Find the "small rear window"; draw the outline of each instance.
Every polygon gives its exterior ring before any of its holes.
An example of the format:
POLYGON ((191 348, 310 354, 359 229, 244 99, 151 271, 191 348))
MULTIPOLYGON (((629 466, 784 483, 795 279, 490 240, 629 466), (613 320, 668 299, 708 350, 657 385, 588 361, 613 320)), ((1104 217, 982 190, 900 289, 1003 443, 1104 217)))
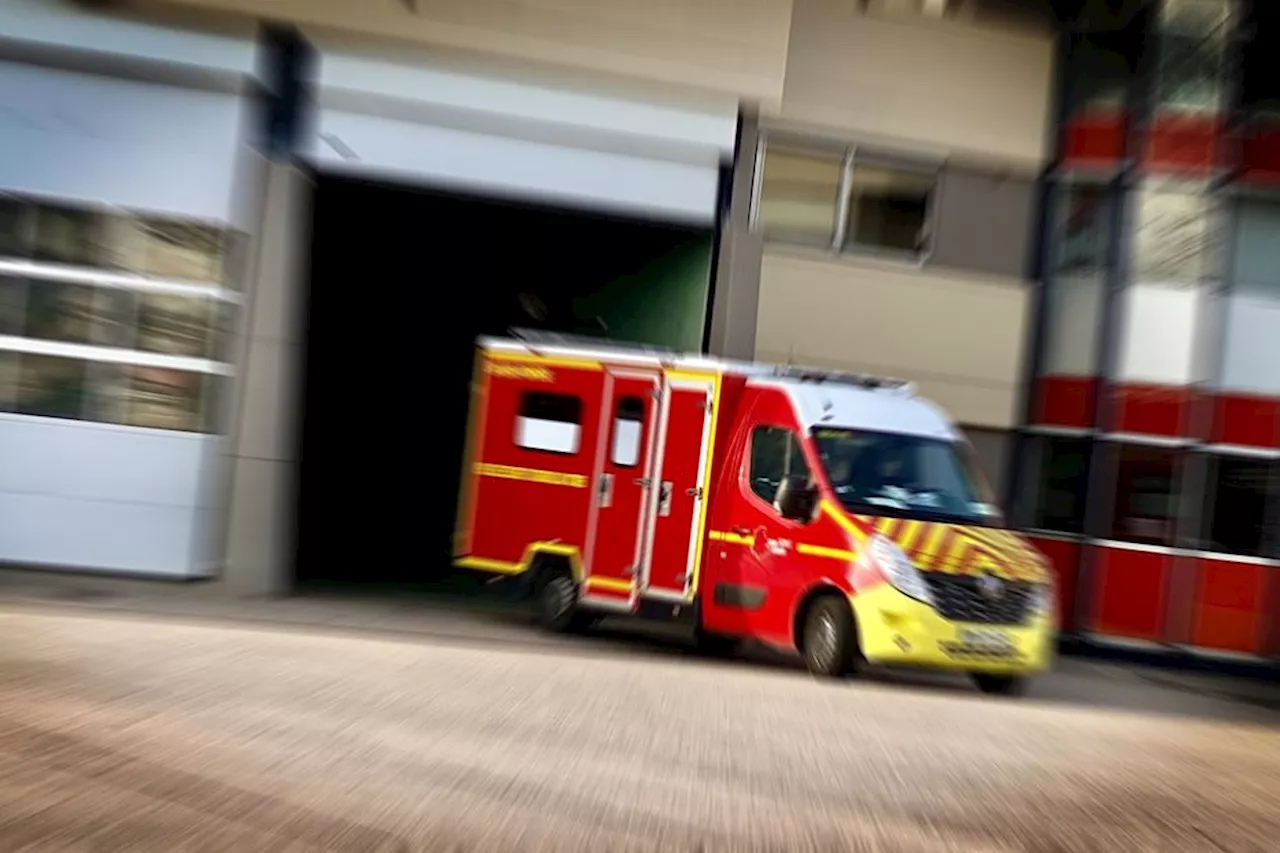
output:
POLYGON ((515 439, 517 446, 529 450, 566 455, 576 454, 580 448, 582 425, 582 401, 575 396, 540 392, 526 392, 522 397, 516 422, 515 439))

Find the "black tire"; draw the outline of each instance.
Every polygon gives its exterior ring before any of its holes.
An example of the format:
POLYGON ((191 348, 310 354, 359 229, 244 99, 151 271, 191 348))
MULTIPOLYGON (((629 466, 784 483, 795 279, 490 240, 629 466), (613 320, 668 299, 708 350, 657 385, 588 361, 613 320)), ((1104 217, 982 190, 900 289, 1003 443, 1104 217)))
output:
POLYGON ((1027 681, 1024 677, 978 673, 972 673, 971 678, 978 690, 985 694, 1005 696, 1018 696, 1026 693, 1027 681))
POLYGON ((587 614, 582 613, 578 607, 578 586, 571 573, 565 570, 549 569, 539 579, 537 599, 538 622, 546 630, 556 633, 567 633, 575 630, 582 625, 587 614))
POLYGON ((856 628, 852 613, 846 601, 834 596, 819 598, 810 607, 803 622, 802 651, 806 666, 812 674, 835 679, 856 671, 859 655, 856 628))

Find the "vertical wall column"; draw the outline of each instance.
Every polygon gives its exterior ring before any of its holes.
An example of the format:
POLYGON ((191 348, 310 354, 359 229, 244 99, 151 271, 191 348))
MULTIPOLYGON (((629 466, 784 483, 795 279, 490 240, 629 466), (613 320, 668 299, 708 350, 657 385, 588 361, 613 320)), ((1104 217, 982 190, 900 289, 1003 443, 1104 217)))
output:
POLYGON ((751 209, 759 134, 758 113, 744 106, 741 113, 738 138, 733 166, 728 208, 719 225, 720 241, 715 267, 708 348, 711 353, 725 357, 749 360, 754 358, 763 249, 763 238, 751 228, 751 209))
POLYGON ((264 89, 253 162, 247 181, 258 200, 254 255, 238 352, 240 378, 228 441, 229 500, 222 581, 227 593, 239 596, 276 595, 288 591, 292 582, 296 496, 298 472, 303 349, 304 345, 305 259, 309 240, 311 180, 294 159, 309 106, 304 95, 310 68, 310 49, 294 31, 268 27, 262 40, 264 89))

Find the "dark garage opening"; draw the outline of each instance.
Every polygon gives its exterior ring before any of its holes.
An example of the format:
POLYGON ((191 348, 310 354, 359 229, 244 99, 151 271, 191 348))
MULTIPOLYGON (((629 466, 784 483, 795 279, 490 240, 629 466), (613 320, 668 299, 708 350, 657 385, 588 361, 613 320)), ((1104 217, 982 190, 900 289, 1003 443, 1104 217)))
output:
POLYGON ((521 326, 699 350, 703 345, 714 236, 710 231, 497 200, 467 197, 322 175, 315 186, 295 559, 297 582, 436 584, 454 575, 450 563, 475 337, 521 326))

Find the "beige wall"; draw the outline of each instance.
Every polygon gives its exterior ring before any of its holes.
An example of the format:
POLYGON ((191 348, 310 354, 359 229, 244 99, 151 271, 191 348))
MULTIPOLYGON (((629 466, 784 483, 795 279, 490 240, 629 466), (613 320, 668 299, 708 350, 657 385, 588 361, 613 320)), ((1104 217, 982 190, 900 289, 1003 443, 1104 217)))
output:
POLYGON ((932 154, 1010 161, 1033 168, 1046 159, 1053 56, 1053 38, 1047 31, 1021 31, 959 22, 927 21, 917 15, 910 18, 863 14, 853 0, 795 0, 781 119, 891 145, 914 145, 932 154))
POLYGON ((165 0, 159 5, 228 12, 356 32, 455 49, 731 94, 776 105, 781 96, 791 12, 790 0, 496 0, 165 0))
POLYGON ((1006 429, 1015 423, 1016 390, 1022 378, 1022 351, 1030 290, 1022 281, 926 271, 899 265, 813 256, 798 250, 766 249, 762 270, 756 348, 757 359, 854 370, 909 379, 918 383, 921 393, 946 408, 956 421, 971 426, 1006 429))

